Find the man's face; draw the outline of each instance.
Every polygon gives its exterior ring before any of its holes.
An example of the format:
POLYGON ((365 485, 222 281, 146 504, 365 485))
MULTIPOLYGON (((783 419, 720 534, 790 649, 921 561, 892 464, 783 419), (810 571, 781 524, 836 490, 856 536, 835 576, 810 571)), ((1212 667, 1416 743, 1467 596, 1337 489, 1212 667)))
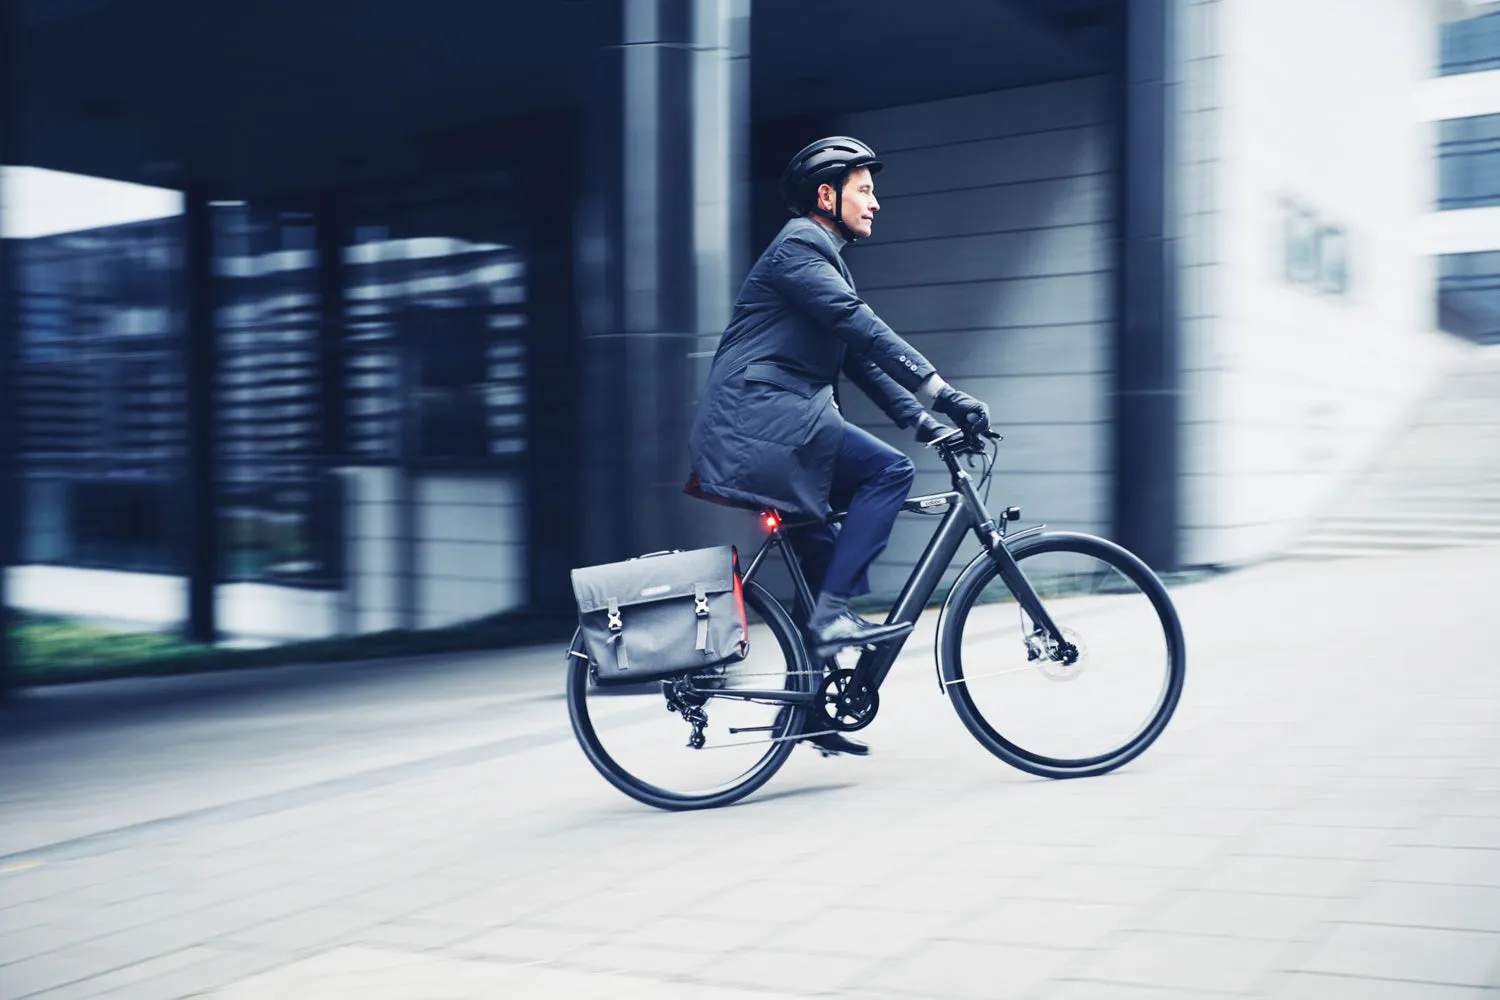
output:
MULTIPOLYGON (((872 232, 874 216, 881 209, 875 196, 872 176, 868 168, 860 167, 850 172, 845 182, 842 195, 842 220, 845 226, 860 239, 869 238, 872 232)), ((820 206, 826 211, 832 213, 835 207, 836 194, 832 186, 824 184, 819 189, 820 206)))

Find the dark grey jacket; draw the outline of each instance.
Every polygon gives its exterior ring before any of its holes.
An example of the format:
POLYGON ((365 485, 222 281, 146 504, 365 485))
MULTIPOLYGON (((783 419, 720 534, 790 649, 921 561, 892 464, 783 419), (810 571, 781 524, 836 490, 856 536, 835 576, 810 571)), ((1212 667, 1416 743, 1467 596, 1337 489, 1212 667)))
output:
POLYGON ((834 389, 841 370, 900 427, 913 427, 924 410, 911 392, 935 371, 932 365, 885 324, 858 295, 833 235, 815 221, 798 217, 787 224, 750 270, 715 356, 692 427, 689 445, 694 476, 688 491, 799 515, 821 517, 829 513, 828 496, 844 426, 834 389))

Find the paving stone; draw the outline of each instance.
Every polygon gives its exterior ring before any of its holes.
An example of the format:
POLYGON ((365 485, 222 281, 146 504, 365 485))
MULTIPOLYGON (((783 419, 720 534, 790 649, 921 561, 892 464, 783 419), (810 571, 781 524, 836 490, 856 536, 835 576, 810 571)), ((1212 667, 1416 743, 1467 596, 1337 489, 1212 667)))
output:
POLYGON ((1173 896, 1165 906, 1141 917, 1135 929, 1191 934, 1211 935, 1255 940, 1287 942, 1305 938, 1331 910, 1334 904, 1325 898, 1216 890, 1190 890, 1173 896))
POLYGON ((1135 911, 1132 906, 1061 900, 1023 898, 1002 900, 960 918, 948 927, 945 937, 999 944, 1022 944, 1056 948, 1095 948, 1123 927, 1135 911))
MULTIPOLYGON (((1047 989, 1036 994, 1037 1000, 1187 1000, 1191 997, 1215 996, 1202 990, 1188 991, 1131 984, 1082 980, 1053 982, 1047 989)), ((1235 994, 1222 994, 1229 997, 1235 994)))
POLYGON ((1324 858, 1352 860, 1366 860, 1380 857, 1394 844, 1402 842, 1403 834, 1392 830, 1305 825, 1298 823, 1283 823, 1269 826, 1258 835, 1247 839, 1239 845, 1241 853, 1262 856, 1279 856, 1309 859, 1324 858))
POLYGON ((809 916, 791 917, 772 932, 743 943, 751 949, 765 948, 872 958, 885 958, 908 951, 926 941, 949 935, 963 924, 953 913, 939 910, 904 910, 845 905, 823 909, 809 916))
POLYGON ((1337 925, 1308 957, 1299 961, 1293 970, 1466 986, 1495 985, 1494 974, 1500 955, 1500 935, 1482 932, 1346 923, 1337 925))
POLYGON ((1272 1000, 1495 1000, 1496 990, 1462 986, 1455 986, 1358 976, 1299 973, 1289 973, 1280 980, 1269 994, 1272 1000))
POLYGON ((524 925, 515 925, 484 932, 463 940, 451 950, 458 953, 518 961, 552 961, 564 958, 586 947, 605 942, 608 937, 606 933, 524 925))
POLYGON ((1426 883, 1374 882, 1353 907, 1351 919, 1358 922, 1432 928, 1500 932, 1500 886, 1456 885, 1426 883))
POLYGON ((1061 949, 1045 949, 1027 946, 939 941, 921 949, 911 956, 894 962, 851 984, 851 992, 857 996, 864 990, 942 997, 970 997, 997 1000, 1023 996, 1049 980, 1075 968, 1080 953, 1061 949))
POLYGON ((1232 891, 1325 897, 1348 895, 1369 876, 1371 868, 1368 862, 1340 859, 1237 855, 1224 860, 1205 881, 1204 888, 1232 891))
POLYGON ((1240 993, 1250 992, 1267 968, 1274 968, 1288 947, 1279 942, 1232 939, 1183 934, 1139 931, 1127 934, 1082 967, 1081 977, 1100 981, 1128 983, 1193 991, 1240 993))
POLYGON ((1471 884, 1500 887, 1500 849, 1485 849, 1427 846, 1403 846, 1392 849, 1390 863, 1382 869, 1381 878, 1393 881, 1427 882, 1464 885, 1471 884))

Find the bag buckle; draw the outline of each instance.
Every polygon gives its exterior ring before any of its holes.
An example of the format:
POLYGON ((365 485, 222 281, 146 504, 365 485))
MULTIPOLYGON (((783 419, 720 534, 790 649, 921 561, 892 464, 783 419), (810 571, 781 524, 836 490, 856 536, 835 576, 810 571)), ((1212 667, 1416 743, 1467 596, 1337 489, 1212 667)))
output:
POLYGON ((622 630, 623 624, 618 602, 616 598, 610 598, 608 604, 607 627, 614 632, 618 632, 622 630))
POLYGON ((709 617, 710 610, 705 586, 701 584, 695 586, 695 614, 699 619, 709 617))

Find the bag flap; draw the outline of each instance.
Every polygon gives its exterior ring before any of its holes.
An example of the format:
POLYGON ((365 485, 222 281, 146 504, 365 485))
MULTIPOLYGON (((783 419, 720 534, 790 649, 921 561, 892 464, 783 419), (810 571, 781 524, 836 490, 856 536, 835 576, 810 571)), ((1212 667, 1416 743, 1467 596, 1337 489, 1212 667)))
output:
POLYGON ((734 586, 734 557, 732 545, 645 557, 614 563, 574 569, 571 576, 579 612, 588 613, 606 609, 613 598, 621 608, 675 598, 693 597, 700 586, 707 595, 731 591, 734 586))

